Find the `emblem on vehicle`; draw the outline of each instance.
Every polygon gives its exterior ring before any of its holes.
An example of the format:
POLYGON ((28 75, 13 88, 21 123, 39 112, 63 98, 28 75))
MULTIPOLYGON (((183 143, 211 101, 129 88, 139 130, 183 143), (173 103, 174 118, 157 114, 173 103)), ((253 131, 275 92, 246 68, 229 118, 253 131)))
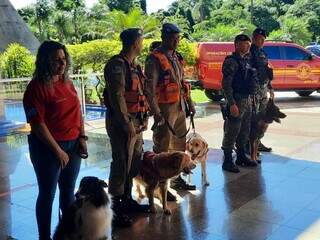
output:
POLYGON ((311 72, 311 67, 307 64, 303 63, 297 66, 297 74, 298 78, 303 79, 307 78, 309 77, 311 72))

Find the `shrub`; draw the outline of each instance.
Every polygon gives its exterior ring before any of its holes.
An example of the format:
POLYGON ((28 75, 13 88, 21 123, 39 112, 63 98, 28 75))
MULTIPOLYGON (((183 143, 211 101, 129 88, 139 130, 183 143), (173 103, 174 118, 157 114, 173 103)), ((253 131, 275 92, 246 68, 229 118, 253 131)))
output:
POLYGON ((0 64, 1 74, 3 78, 11 78, 26 77, 30 77, 32 74, 34 70, 34 57, 27 48, 26 48, 22 46, 17 43, 11 43, 5 51, 0 57, 0 64))

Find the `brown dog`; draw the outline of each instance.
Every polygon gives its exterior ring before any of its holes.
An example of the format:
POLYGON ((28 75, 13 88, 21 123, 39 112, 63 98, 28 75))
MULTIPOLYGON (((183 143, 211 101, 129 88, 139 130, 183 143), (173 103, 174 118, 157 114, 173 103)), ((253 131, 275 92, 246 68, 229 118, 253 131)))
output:
POLYGON ((154 193, 156 188, 159 187, 160 189, 161 197, 163 208, 165 214, 171 214, 171 210, 167 206, 167 197, 168 183, 169 179, 180 174, 181 172, 190 173, 196 166, 189 156, 186 153, 177 151, 178 152, 156 154, 152 152, 145 152, 143 158, 141 169, 139 175, 134 179, 137 186, 137 190, 140 196, 142 195, 141 190, 139 184, 145 186, 147 196, 149 200, 150 209, 152 213, 156 213, 156 209, 154 203, 154 193))
MULTIPOLYGON (((196 133, 191 133, 187 135, 186 140, 186 153, 191 156, 192 161, 196 164, 200 163, 201 165, 202 186, 208 186, 209 184, 206 171, 206 164, 208 152, 208 144, 205 140, 205 139, 200 136, 200 134, 196 133)), ((191 176, 189 173, 189 181, 191 181, 191 176)))
POLYGON ((273 99, 270 98, 268 102, 267 106, 265 110, 260 112, 254 116, 252 118, 250 134, 251 159, 255 161, 259 160, 258 159, 258 147, 259 141, 264 135, 269 125, 270 124, 274 121, 278 123, 281 123, 281 118, 285 118, 286 114, 282 113, 279 108, 279 107, 275 105, 273 99))

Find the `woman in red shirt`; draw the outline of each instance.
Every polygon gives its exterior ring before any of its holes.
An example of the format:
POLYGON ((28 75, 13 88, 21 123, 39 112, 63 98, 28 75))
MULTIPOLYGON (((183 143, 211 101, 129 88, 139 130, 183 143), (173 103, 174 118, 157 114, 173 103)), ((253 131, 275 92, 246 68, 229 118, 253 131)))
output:
POLYGON ((28 122, 31 126, 31 133, 28 138, 30 156, 37 178, 39 192, 36 204, 36 213, 39 235, 39 240, 46 240, 50 239, 50 232, 52 207, 57 185, 59 185, 60 194, 59 205, 62 214, 74 200, 74 195, 75 183, 80 169, 81 157, 87 157, 86 137, 84 134, 84 128, 81 115, 80 104, 76 91, 68 76, 68 72, 70 64, 69 55, 64 45, 54 41, 46 41, 41 44, 38 50, 36 61, 36 66, 33 77, 24 94, 23 103, 26 116, 28 122))

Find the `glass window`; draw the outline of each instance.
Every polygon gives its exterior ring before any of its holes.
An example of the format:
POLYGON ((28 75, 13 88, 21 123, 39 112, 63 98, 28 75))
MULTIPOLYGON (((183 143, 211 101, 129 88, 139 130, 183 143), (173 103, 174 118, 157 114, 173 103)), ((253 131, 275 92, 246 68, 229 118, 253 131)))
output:
POLYGON ((310 55, 306 52, 298 48, 294 47, 283 47, 284 49, 285 55, 285 59, 288 60, 308 60, 310 55))
POLYGON ((279 47, 275 46, 267 46, 263 47, 263 49, 266 53, 268 58, 268 59, 275 60, 279 60, 281 59, 280 55, 280 51, 279 47))
POLYGON ((312 52, 314 54, 318 56, 320 56, 320 48, 314 47, 309 47, 308 50, 312 52))

